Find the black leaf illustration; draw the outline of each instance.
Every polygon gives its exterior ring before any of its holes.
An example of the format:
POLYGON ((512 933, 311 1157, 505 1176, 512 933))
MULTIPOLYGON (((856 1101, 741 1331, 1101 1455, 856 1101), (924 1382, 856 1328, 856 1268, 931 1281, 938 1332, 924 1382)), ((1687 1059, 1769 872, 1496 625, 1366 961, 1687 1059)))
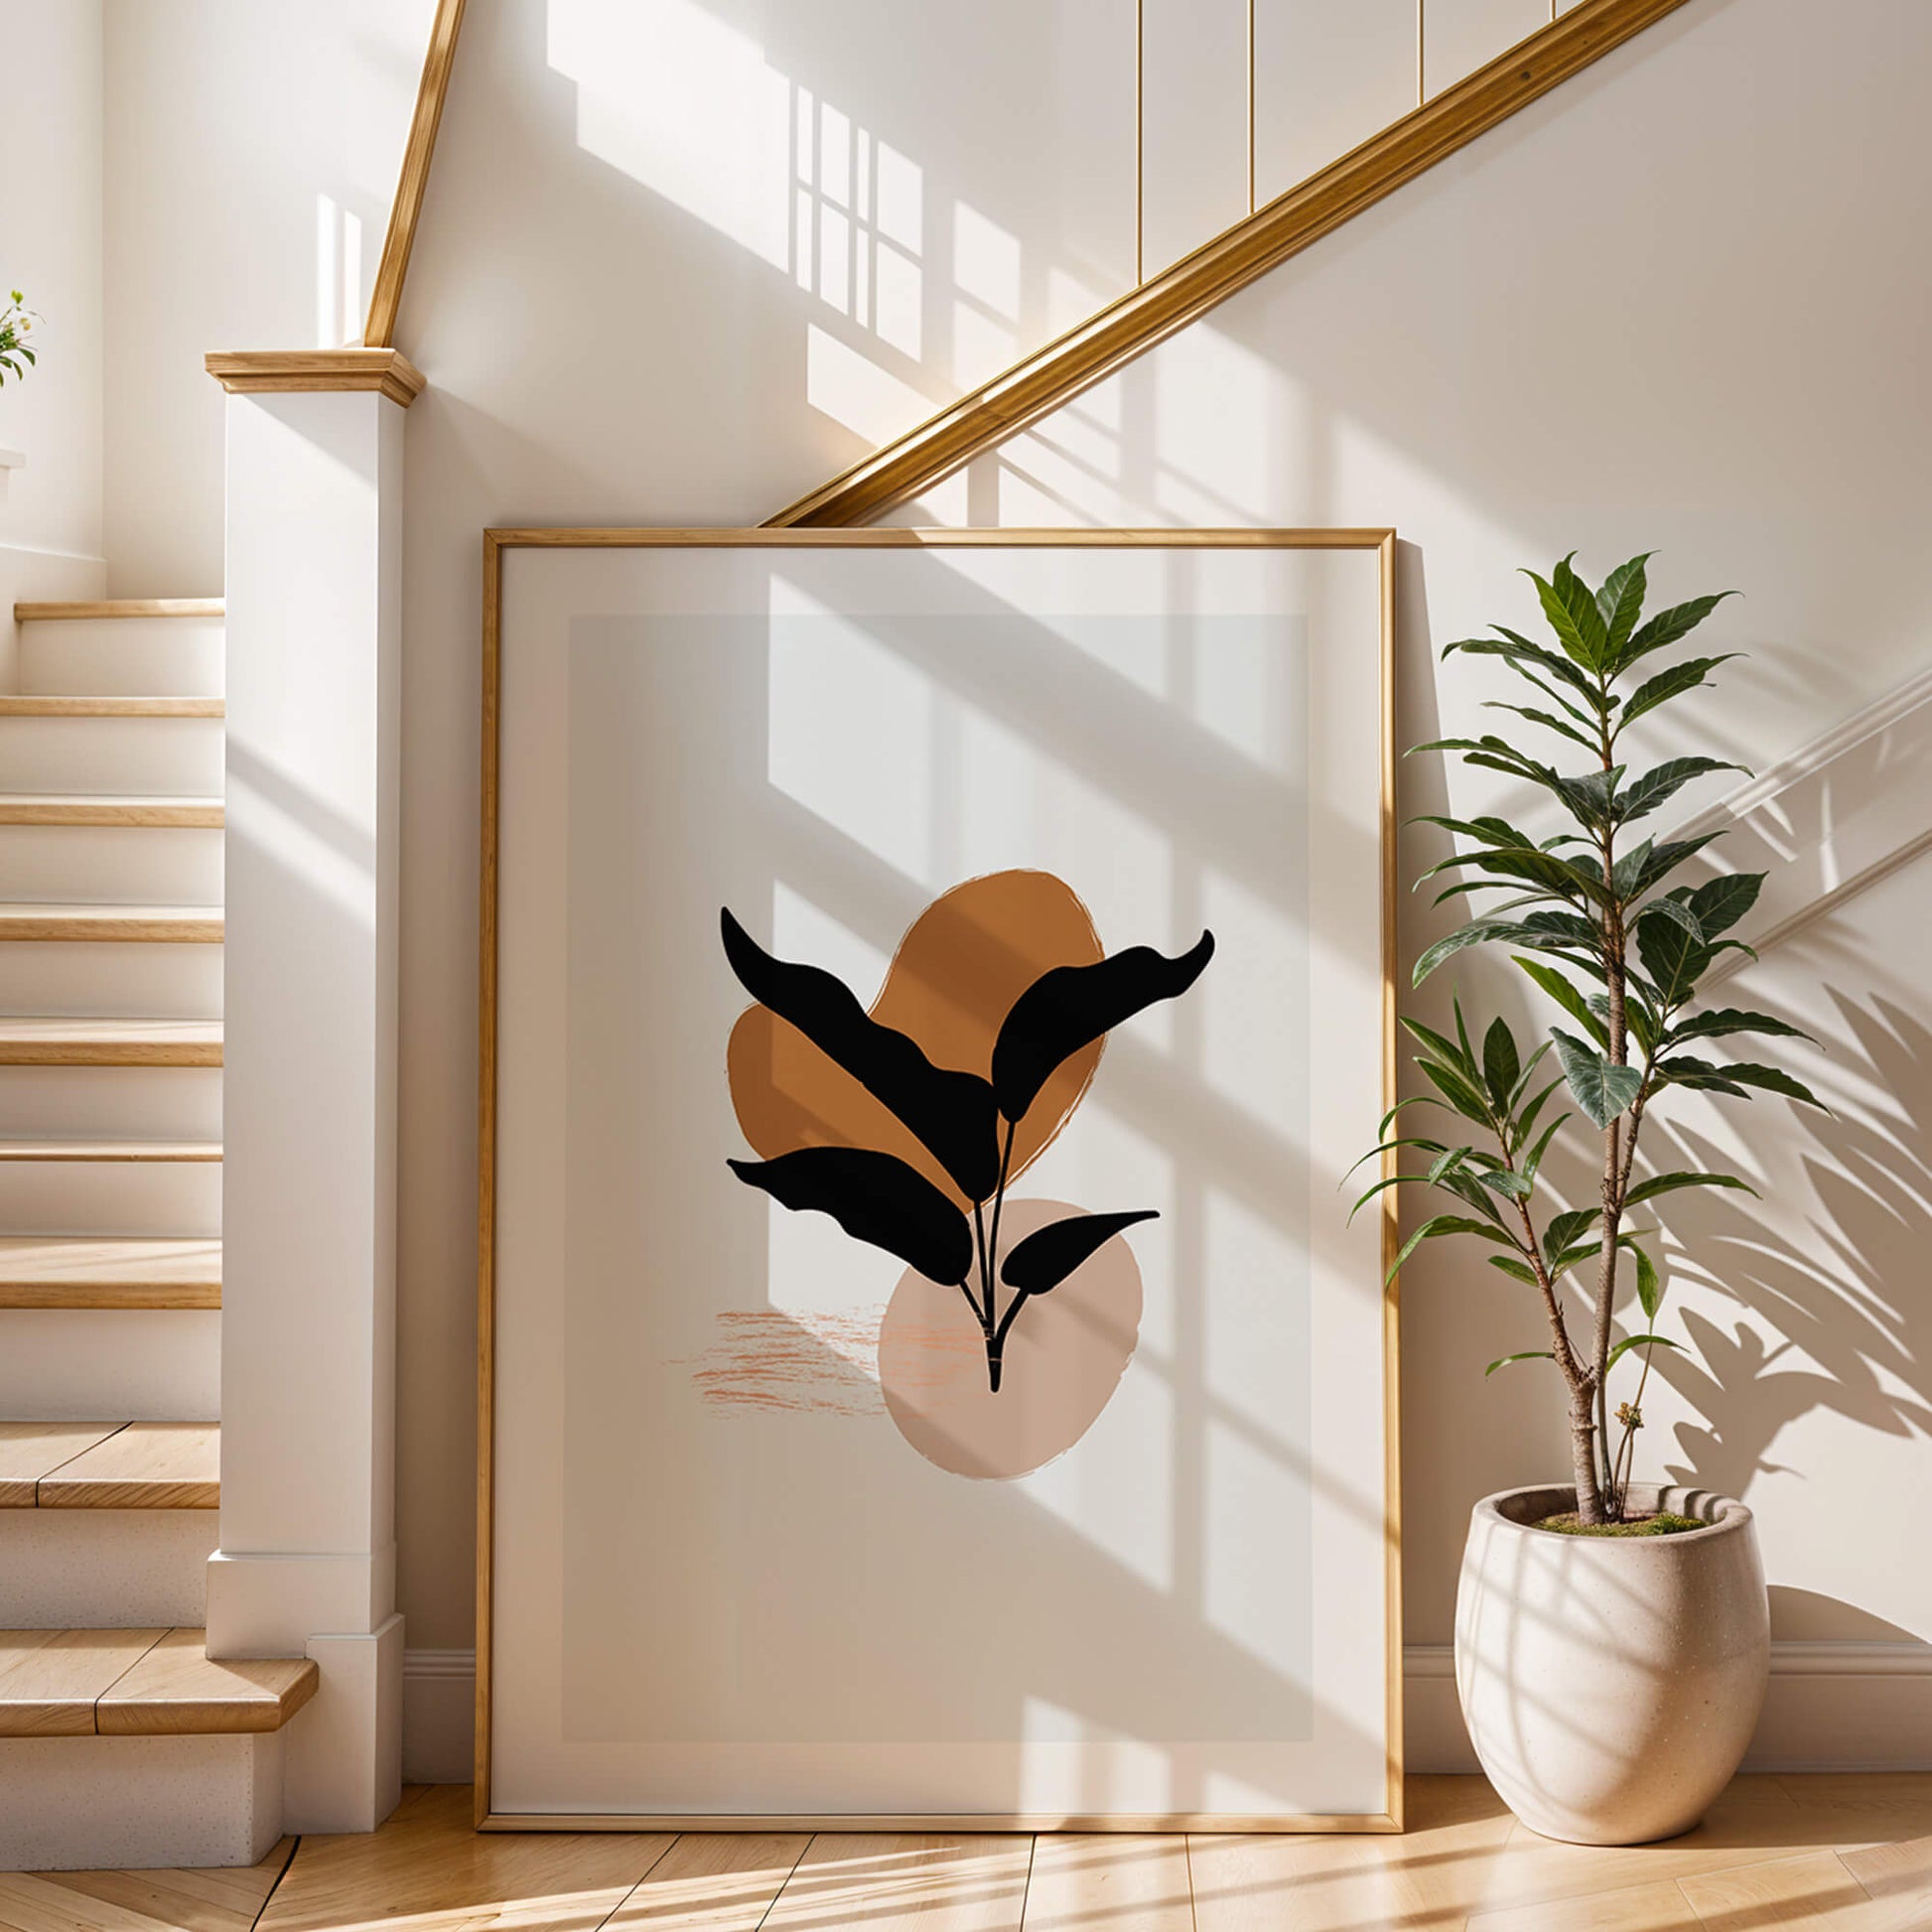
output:
POLYGON ((849 1236, 890 1252, 938 1285, 964 1284, 973 1262, 971 1226, 960 1209, 920 1173, 895 1156, 875 1151, 833 1147, 799 1149, 767 1162, 728 1161, 729 1168, 746 1183, 768 1192, 788 1209, 828 1212, 849 1236))
POLYGON ((1059 1286, 1112 1237, 1129 1226, 1157 1217, 1157 1210, 1068 1216, 1038 1229, 1019 1242, 1010 1252, 999 1272, 1005 1284, 1028 1296, 1040 1296, 1059 1286))
POLYGON ((994 1193, 1000 1176, 993 1087, 979 1075, 937 1067, 908 1035, 873 1021, 850 990, 834 974, 810 965, 782 961, 763 951, 726 907, 721 913, 724 947, 733 971, 754 999, 792 1025, 889 1108, 935 1158, 968 1200, 983 1201, 994 1193))
POLYGON ((1050 968, 1017 999, 1003 1023, 992 1060, 992 1088, 1000 1113, 1012 1123, 1023 1118, 1049 1076, 1066 1058, 1155 1002, 1177 997, 1189 988, 1212 957, 1214 935, 1205 929, 1193 948, 1172 960, 1149 946, 1135 946, 1092 964, 1050 968))

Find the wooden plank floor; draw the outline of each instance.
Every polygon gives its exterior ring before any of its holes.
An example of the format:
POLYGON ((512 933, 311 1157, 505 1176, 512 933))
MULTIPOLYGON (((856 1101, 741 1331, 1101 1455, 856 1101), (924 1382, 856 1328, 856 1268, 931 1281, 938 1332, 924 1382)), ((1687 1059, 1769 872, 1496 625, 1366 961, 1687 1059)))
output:
POLYGON ((357 1932, 386 1925, 410 1932, 1758 1932, 1777 1926, 1828 1932, 1932 1932, 1932 1775, 1740 1777, 1698 1831, 1665 1845, 1612 1851, 1556 1845, 1521 1829, 1478 1778, 1412 1778, 1410 1831, 1400 1838, 869 1835, 474 1835, 467 1787, 416 1787, 382 1830, 368 1837, 310 1837, 245 1872, 0 1875, 0 1927, 12 1932, 357 1932))

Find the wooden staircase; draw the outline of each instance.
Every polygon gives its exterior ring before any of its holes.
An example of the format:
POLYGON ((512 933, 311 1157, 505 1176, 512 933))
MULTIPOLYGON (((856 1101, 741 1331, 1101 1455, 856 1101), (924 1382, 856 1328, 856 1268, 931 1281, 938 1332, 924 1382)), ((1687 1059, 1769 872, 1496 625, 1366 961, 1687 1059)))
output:
POLYGON ((253 1862, 280 1834, 282 1729, 318 1689, 311 1659, 209 1660, 202 1626, 207 1561, 218 1543, 222 801, 222 623, 218 602, 19 605, 19 689, 0 701, 0 1867, 253 1862))

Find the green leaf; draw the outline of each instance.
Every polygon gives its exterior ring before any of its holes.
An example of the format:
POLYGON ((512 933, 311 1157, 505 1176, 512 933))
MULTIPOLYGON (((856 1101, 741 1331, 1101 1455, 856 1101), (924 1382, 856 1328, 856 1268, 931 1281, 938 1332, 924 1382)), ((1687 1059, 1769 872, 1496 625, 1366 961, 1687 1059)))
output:
POLYGON ((1747 767, 1731 761, 1700 757, 1689 757, 1670 759, 1635 778, 1627 789, 1615 798, 1613 809, 1617 823, 1628 823, 1647 814, 1668 799, 1692 779, 1719 770, 1747 771, 1747 767))
POLYGON ((1771 1016, 1747 1010, 1718 1009, 1694 1016, 1672 1030, 1668 1036, 1668 1043, 1675 1044, 1699 1038, 1711 1038, 1745 1033, 1794 1037, 1811 1040, 1812 1036, 1801 1030, 1771 1016))
POLYGON ((1639 1345, 1661 1345, 1675 1349, 1681 1349, 1681 1344, 1660 1335, 1646 1333, 1625 1337, 1611 1348, 1606 1359, 1605 1369, 1612 1368, 1621 1357, 1631 1349, 1639 1345))
POLYGON ((1537 1287, 1537 1278, 1534 1272, 1526 1263, 1514 1257, 1502 1255, 1491 1255, 1486 1258, 1489 1264, 1528 1286, 1537 1287))
POLYGON ((1639 1302, 1647 1321, 1654 1321, 1663 1298, 1663 1284, 1657 1270, 1644 1249, 1633 1244, 1632 1249, 1636 1260, 1637 1288, 1639 1302))
POLYGON ((1565 1211, 1553 1216, 1547 1224, 1542 1239, 1542 1249, 1546 1260, 1553 1261, 1572 1246, 1577 1240, 1597 1218, 1600 1209, 1594 1207, 1565 1211))
POLYGON ((1766 875, 1760 874, 1728 874, 1701 885, 1691 894, 1690 904, 1707 934, 1719 935, 1735 924, 1754 905, 1766 875))
POLYGON ((1672 895, 1650 900, 1637 914, 1638 921, 1650 913, 1665 918, 1682 928, 1698 946, 1703 946, 1705 938, 1701 925, 1686 899, 1672 895))
POLYGON ((1551 1140, 1562 1125, 1574 1116, 1566 1111, 1549 1123, 1522 1166, 1522 1175, 1532 1184, 1551 1140))
POLYGON ((1557 782, 1560 796, 1579 822, 1594 828, 1609 822, 1613 809, 1613 794, 1624 773, 1625 766, 1615 765, 1577 777, 1560 777, 1557 782))
POLYGON ((1456 929, 1425 950, 1416 962, 1411 984, 1417 988, 1445 961, 1455 953, 1470 946, 1483 943, 1508 931, 1510 927, 1508 923, 1485 918, 1472 921, 1456 929))
POLYGON ((1779 1068, 1753 1063, 1715 1063, 1686 1056, 1675 1056, 1660 1063, 1658 1071, 1663 1082, 1741 1095, 1746 1089, 1755 1088, 1777 1093, 1829 1113, 1829 1109, 1801 1082, 1779 1068))
POLYGON ((1694 599, 1658 614, 1636 631, 1611 667, 1612 674, 1619 674, 1648 654, 1677 641, 1698 625, 1726 598, 1737 594, 1726 592, 1694 599))
POLYGON ((1384 1278, 1384 1287, 1393 1280, 1402 1265, 1424 1240, 1455 1234, 1469 1234, 1508 1245, 1508 1237, 1484 1222, 1454 1215, 1438 1215, 1431 1218, 1414 1231, 1399 1251, 1384 1278))
POLYGON ((1643 1076, 1639 1068, 1613 1063, 1588 1043, 1559 1030, 1551 1030, 1570 1089, 1587 1116, 1599 1128, 1605 1128, 1631 1105, 1641 1088, 1643 1076))
MULTIPOLYGON (((1551 1093, 1565 1083, 1560 1076, 1545 1086, 1522 1107, 1515 1122, 1519 1147, 1527 1139, 1543 1106, 1551 1093)), ((1537 1057, 1540 1059, 1549 1041, 1539 1046, 1537 1057)))
POLYGON ((1491 700, 1484 702, 1483 708, 1503 709, 1556 733, 1588 751, 1594 752, 1599 749, 1597 741, 1587 736, 1584 732, 1540 709, 1491 700))
POLYGON ((1558 562, 1549 581, 1532 571, 1524 572, 1536 586, 1544 614, 1567 657, 1593 675, 1603 671, 1607 629, 1595 599, 1571 568, 1573 553, 1558 562))
POLYGON ((1625 701, 1616 729, 1619 733, 1635 719, 1693 689, 1702 687, 1709 682, 1706 674, 1715 667, 1744 653, 1728 652, 1714 656, 1686 660, 1654 675, 1636 688, 1625 701))
POLYGON ((1675 1007, 1691 996, 1696 981, 1710 963, 1711 951, 1679 919, 1661 910, 1654 903, 1640 914, 1636 926, 1638 945, 1645 970, 1657 988, 1667 1008, 1675 1007))
POLYGON ((1510 1030, 1502 1016, 1496 1016, 1484 1036, 1483 1061, 1486 1086, 1499 1114, 1507 1112, 1521 1070, 1518 1050, 1510 1030))
POLYGON ((1457 1113, 1479 1125, 1487 1126, 1492 1123, 1486 1103, 1476 1088, 1451 1069, 1434 1060, 1418 1057, 1416 1063, 1457 1113))
MULTIPOLYGON (((1640 897, 1686 861, 1725 833, 1721 829, 1692 838, 1656 844, 1632 883, 1626 898, 1640 897)), ((1706 930, 1717 930, 1707 923, 1706 930)))
POLYGON ((1479 1078, 1474 1060, 1446 1035, 1422 1022, 1407 1016, 1399 1016, 1399 1024, 1414 1037, 1472 1084, 1479 1078))
POLYGON ((1607 1050, 1609 1042, 1607 1030, 1590 1011, 1584 997, 1567 978, 1554 969, 1521 955, 1512 955, 1515 961, 1534 983, 1553 999, 1587 1031, 1599 1047, 1607 1050))
POLYGON ((1507 1170, 1496 1170, 1483 1173, 1478 1177, 1483 1186, 1513 1201, 1527 1200, 1533 1190, 1533 1178, 1525 1173, 1507 1170))
POLYGON ((1486 1379, 1502 1366, 1532 1359, 1554 1360, 1553 1352, 1548 1350, 1524 1351, 1506 1355, 1491 1362, 1484 1371, 1486 1379))
POLYGON ((1688 1187, 1709 1186, 1738 1189, 1756 1196, 1756 1190, 1735 1176, 1725 1173, 1693 1171, 1676 1171, 1647 1178, 1631 1187, 1625 1197, 1625 1208, 1633 1207, 1660 1194, 1688 1187))
POLYGON ((1630 638, 1647 594, 1646 567, 1653 552, 1634 557, 1611 572, 1597 594, 1597 607, 1606 627, 1605 660, 1614 664, 1630 638))
POLYGON ((1468 1159, 1472 1149, 1465 1146, 1447 1149, 1432 1165, 1425 1177, 1429 1183, 1436 1184, 1457 1169, 1468 1159))

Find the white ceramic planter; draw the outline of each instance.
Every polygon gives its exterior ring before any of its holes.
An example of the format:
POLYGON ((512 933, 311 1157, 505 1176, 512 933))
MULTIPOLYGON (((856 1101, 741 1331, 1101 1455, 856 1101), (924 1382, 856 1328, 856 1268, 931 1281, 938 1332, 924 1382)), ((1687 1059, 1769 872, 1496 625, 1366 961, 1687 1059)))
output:
POLYGON ((1574 1487, 1527 1487, 1486 1497, 1473 1511, 1458 1588, 1455 1639, 1456 1683, 1467 1729, 1484 1772, 1514 1813, 1540 1835, 1580 1843, 1621 1846, 1668 1838, 1693 1828, 1737 1768, 1757 1721, 1769 1673, 1768 1603, 1750 1511, 1742 1503, 1703 1490, 1632 1486, 1631 1513, 1670 1510, 1711 1526, 1666 1537, 1614 1539, 1566 1536, 1532 1527, 1538 1520, 1576 1507, 1574 1487))

